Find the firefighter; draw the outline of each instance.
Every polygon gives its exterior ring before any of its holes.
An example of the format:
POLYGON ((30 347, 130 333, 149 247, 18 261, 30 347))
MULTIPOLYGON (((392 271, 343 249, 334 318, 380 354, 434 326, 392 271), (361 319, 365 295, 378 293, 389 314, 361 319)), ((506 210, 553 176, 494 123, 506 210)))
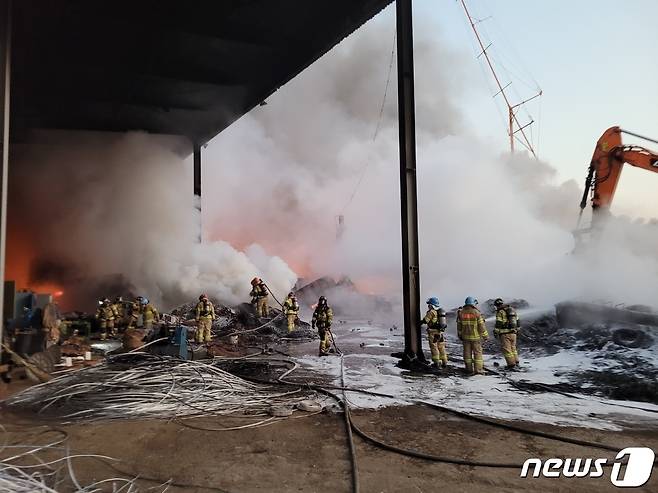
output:
POLYGON ((101 331, 101 340, 107 339, 108 331, 113 335, 115 334, 115 326, 116 312, 108 297, 103 299, 99 300, 99 306, 96 313, 96 318, 99 322, 101 331))
POLYGON ((142 302, 144 298, 142 296, 138 296, 131 304, 130 313, 130 318, 128 328, 134 328, 143 325, 143 319, 142 314, 143 310, 143 306, 142 302))
POLYGON ((333 310, 328 306, 326 297, 320 296, 318 303, 314 311, 311 324, 313 329, 317 326, 320 339, 319 356, 328 356, 332 341, 331 326, 333 319, 333 310))
POLYGON ((128 321, 126 316, 127 312, 125 304, 121 296, 117 296, 113 303, 113 307, 116 313, 116 317, 115 324, 116 329, 120 331, 125 329, 128 321))
POLYGON ((143 326, 146 331, 152 331, 154 323, 159 323, 159 314, 156 308, 151 304, 147 298, 142 298, 141 302, 142 308, 143 322, 143 326))
POLYGON ((458 311, 457 320, 457 332, 459 339, 463 342, 465 368, 467 373, 484 375, 482 345, 482 340, 488 340, 488 334, 484 320, 480 312, 477 308, 477 300, 470 296, 465 299, 464 306, 458 311))
POLYGON ((61 324, 61 314, 58 305, 53 302, 49 302, 43 307, 42 324, 43 329, 46 334, 47 342, 48 347, 55 344, 58 344, 60 339, 61 334, 60 330, 61 324))
POLYGON ((268 313, 268 289, 265 283, 259 278, 257 277, 251 280, 252 289, 249 295, 252 297, 251 302, 255 307, 256 317, 267 317, 268 313))
POLYGON ((295 323, 297 319, 300 308, 299 304, 293 292, 290 292, 285 300, 283 304, 285 315, 287 316, 288 332, 289 333, 293 332, 295 328, 295 323))
POLYGON ((427 331, 432 360, 435 368, 446 368, 448 359, 446 351, 444 333, 447 327, 445 311, 439 305, 439 301, 437 297, 432 297, 427 300, 428 310, 425 316, 421 321, 421 325, 427 325, 427 331))
POLYGON ((513 369, 520 365, 516 346, 517 334, 520 327, 520 322, 514 308, 504 302, 501 298, 497 298, 494 302, 494 306, 496 311, 496 319, 494 331, 494 336, 499 340, 503 354, 505 358, 508 369, 513 369))
POLYGON ((209 343, 211 340, 211 333, 212 323, 216 317, 213 303, 208 300, 208 297, 205 293, 199 296, 199 301, 196 306, 195 313, 197 323, 196 338, 196 342, 200 344, 204 343, 209 343))

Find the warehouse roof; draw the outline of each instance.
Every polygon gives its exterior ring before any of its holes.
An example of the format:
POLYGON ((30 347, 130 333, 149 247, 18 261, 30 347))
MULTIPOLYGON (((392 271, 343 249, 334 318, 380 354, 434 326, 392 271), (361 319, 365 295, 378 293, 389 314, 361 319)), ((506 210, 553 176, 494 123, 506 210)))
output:
POLYGON ((184 135, 204 143, 266 98, 386 6, 391 0, 177 0, 22 0, 14 3, 13 25, 12 96, 12 130, 17 133, 32 128, 78 129, 105 131, 143 130, 154 133, 184 135))

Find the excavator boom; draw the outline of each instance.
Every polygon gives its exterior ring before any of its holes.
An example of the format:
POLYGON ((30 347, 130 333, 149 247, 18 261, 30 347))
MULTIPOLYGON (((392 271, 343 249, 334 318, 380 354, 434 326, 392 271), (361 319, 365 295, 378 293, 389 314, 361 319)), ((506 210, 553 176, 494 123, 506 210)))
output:
POLYGON ((588 195, 592 191, 592 204, 594 216, 599 215, 603 212, 608 212, 613 200, 624 163, 658 173, 658 154, 639 146, 627 146, 622 144, 621 134, 626 133, 652 141, 656 141, 627 132, 616 126, 610 128, 599 138, 593 155, 585 185, 585 190, 580 205, 581 211, 586 208, 588 195))

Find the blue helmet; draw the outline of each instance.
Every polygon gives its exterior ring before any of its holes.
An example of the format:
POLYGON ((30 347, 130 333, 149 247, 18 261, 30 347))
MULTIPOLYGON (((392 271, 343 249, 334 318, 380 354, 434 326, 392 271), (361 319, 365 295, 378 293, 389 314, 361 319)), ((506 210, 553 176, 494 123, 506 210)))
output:
POLYGON ((478 303, 477 299, 473 297, 469 296, 465 299, 464 304, 467 305, 476 306, 478 303))
POLYGON ((436 306, 434 307, 439 307, 440 305, 439 301, 437 297, 431 297, 425 302, 429 305, 436 306))

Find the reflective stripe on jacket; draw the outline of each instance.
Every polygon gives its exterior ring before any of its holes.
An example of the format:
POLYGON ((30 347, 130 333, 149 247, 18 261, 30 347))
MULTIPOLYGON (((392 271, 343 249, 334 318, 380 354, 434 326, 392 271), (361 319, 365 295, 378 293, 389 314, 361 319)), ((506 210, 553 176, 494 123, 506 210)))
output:
POLYGON ((508 325, 508 320, 506 311, 504 307, 499 308, 501 309, 497 309, 496 314, 495 328, 494 331, 496 333, 505 333, 509 332, 508 325))
POLYGON ((471 305, 466 305, 458 312, 457 327, 458 336, 463 340, 470 341, 476 341, 482 338, 487 338, 488 334, 484 320, 479 310, 471 305))
POLYGON ((312 322, 316 324, 320 328, 327 328, 331 326, 333 319, 333 310, 327 306, 323 308, 319 307, 318 306, 315 310, 312 317, 312 322))
POLYGON ((519 325, 518 317, 515 310, 508 305, 500 307, 496 312, 496 320, 494 334, 517 333, 519 325))
POLYGON ((113 304, 114 312, 115 310, 115 315, 120 318, 124 318, 126 312, 124 304, 122 302, 118 302, 113 304))
POLYGON ((110 321, 115 319, 115 311, 112 306, 100 306, 96 313, 96 319, 110 321))
POLYGON ((268 296, 268 292, 264 282, 253 287, 250 293, 250 296, 254 298, 263 298, 268 296))
POLYGON ((208 318, 214 320, 215 318, 215 313, 213 304, 209 301, 205 300, 206 301, 199 301, 195 309, 196 320, 198 321, 202 318, 208 318))
POLYGON ((286 315, 292 314, 296 314, 299 312, 300 308, 298 303, 296 299, 288 297, 284 302, 283 307, 284 305, 284 310, 286 315))
POLYGON ((441 308, 438 309, 430 308, 421 322, 427 325, 428 330, 437 330, 443 332, 447 327, 445 316, 445 311, 441 308))
POLYGON ((144 322, 156 321, 159 319, 159 315, 157 309, 153 306, 150 303, 143 307, 143 318, 144 322))

